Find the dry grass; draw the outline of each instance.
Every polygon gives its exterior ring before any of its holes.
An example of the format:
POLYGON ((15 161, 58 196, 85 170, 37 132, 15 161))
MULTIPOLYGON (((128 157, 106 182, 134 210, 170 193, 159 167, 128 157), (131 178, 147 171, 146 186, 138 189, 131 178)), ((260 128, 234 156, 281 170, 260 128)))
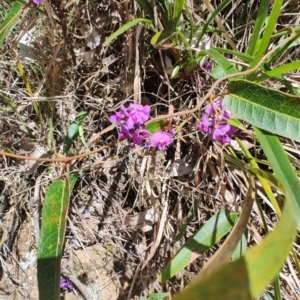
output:
MULTIPOLYGON (((235 169, 225 161, 224 154, 227 150, 195 130, 200 116, 194 115, 189 118, 180 134, 166 152, 146 152, 141 149, 130 149, 126 142, 122 142, 99 153, 73 162, 71 170, 80 172, 80 179, 75 188, 69 210, 63 265, 84 285, 85 292, 91 295, 89 299, 130 299, 155 292, 166 291, 173 293, 186 285, 215 251, 217 247, 202 255, 183 272, 164 285, 158 284, 157 277, 179 248, 203 223, 222 208, 238 213, 247 188, 243 173, 235 169), (128 216, 151 210, 157 217, 136 225, 128 226, 128 216), (179 159, 187 163, 192 169, 186 176, 170 176, 173 162, 179 159), (175 241, 176 236, 185 224, 186 229, 180 239, 175 241)), ((49 1, 44 12, 39 8, 25 10, 16 29, 7 39, 1 51, 0 72, 1 99, 0 140, 2 150, 31 155, 34 147, 40 147, 42 153, 49 151, 56 156, 62 155, 65 135, 68 127, 80 111, 88 111, 88 118, 84 125, 84 137, 91 149, 108 145, 117 139, 117 130, 105 131, 110 124, 107 117, 123 102, 136 101, 152 105, 152 116, 167 112, 170 104, 179 110, 194 106, 205 93, 213 80, 202 67, 197 67, 188 77, 183 74, 171 80, 168 74, 169 60, 173 66, 171 50, 154 50, 149 45, 149 36, 143 28, 136 45, 137 30, 133 28, 107 46, 103 45, 103 40, 132 17, 142 17, 142 12, 132 2, 102 1, 80 1, 78 6, 75 2, 49 1), (29 31, 33 38, 31 53, 37 59, 30 61, 21 60, 18 42, 29 31), (33 94, 25 85, 15 65, 20 58, 33 94), (85 40, 93 28, 95 36, 89 41, 85 40), (33 104, 38 106, 39 118, 33 104)), ((1 269, 0 299, 37 299, 36 291, 35 265, 40 211, 47 188, 52 181, 64 175, 65 170, 62 164, 42 164, 32 174, 28 174, 29 163, 3 156, 0 161, 0 180, 1 198, 6 204, 2 210, 1 269)), ((233 6, 229 6, 221 16, 224 25, 239 51, 245 49, 253 26, 252 16, 259 4, 249 4, 245 19, 238 18, 245 7, 244 1, 234 1, 233 6)), ((299 299, 300 284, 292 263, 288 261, 280 276, 284 299, 299 299)), ((280 27, 299 24, 296 1, 287 1, 285 13, 280 19, 280 27)), ((256 243, 264 234, 257 209, 253 209, 248 245, 256 243)), ((274 213, 260 191, 261 198, 270 229, 274 227, 274 213)), ((204 24, 208 12, 202 12, 202 6, 194 2, 195 23, 204 24)), ((78 138, 71 149, 70 155, 87 151, 78 138)), ((218 47, 226 42, 220 35, 212 34, 211 42, 218 47)), ((298 49, 292 48, 281 60, 291 60, 298 55, 298 49)), ((288 145, 295 151, 294 155, 296 162, 299 155, 297 144, 288 145)), ((65 295, 66 299, 81 299, 79 291, 76 296, 65 295)), ((9 5, 2 1, 2 11, 8 10, 9 5)), ((220 1, 212 1, 215 8, 220 1)), ((253 154, 259 150, 252 148, 253 154)))

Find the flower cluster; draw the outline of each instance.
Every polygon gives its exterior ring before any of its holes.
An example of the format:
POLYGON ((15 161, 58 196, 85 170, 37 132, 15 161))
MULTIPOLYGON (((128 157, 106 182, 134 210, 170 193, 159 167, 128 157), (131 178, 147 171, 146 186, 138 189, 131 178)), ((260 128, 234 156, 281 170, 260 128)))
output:
POLYGON ((174 133, 172 130, 170 133, 161 131, 154 133, 151 137, 151 133, 145 129, 145 123, 150 117, 150 106, 147 105, 143 106, 135 103, 128 106, 121 105, 120 110, 114 114, 110 116, 109 120, 113 123, 118 125, 120 129, 119 137, 121 140, 128 139, 130 147, 134 147, 136 145, 143 145, 146 149, 151 147, 155 147, 160 150, 166 150, 167 146, 171 144, 174 133))
POLYGON ((109 117, 110 122, 118 124, 120 126, 120 130, 119 137, 121 140, 125 139, 129 139, 131 148, 137 145, 141 145, 144 141, 146 139, 150 136, 150 132, 146 131, 144 123, 150 118, 150 106, 146 105, 147 106, 142 106, 138 104, 130 104, 127 108, 122 105, 119 111, 109 117))
POLYGON ((202 115, 201 123, 197 126, 198 130, 199 130, 212 135, 212 138, 224 144, 229 143, 232 137, 236 132, 237 128, 228 124, 227 120, 232 118, 231 112, 224 110, 222 106, 221 101, 217 101, 208 105, 205 110, 206 113, 202 115))
POLYGON ((38 5, 46 1, 44 0, 33 0, 34 3, 38 5))
POLYGON ((69 279, 62 277, 61 276, 60 283, 60 288, 65 291, 68 290, 66 291, 71 291, 73 289, 73 285, 71 281, 69 279))

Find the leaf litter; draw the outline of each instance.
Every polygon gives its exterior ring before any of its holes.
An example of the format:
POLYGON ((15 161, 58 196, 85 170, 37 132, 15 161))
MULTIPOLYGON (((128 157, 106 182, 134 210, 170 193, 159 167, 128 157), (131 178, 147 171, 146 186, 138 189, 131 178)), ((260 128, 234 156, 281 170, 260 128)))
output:
MULTIPOLYGON (((65 295, 66 299, 80 299, 84 293, 93 299, 137 299, 155 292, 176 292, 182 284, 186 285, 203 266, 204 262, 216 252, 221 242, 204 254, 194 253, 189 266, 166 284, 161 284, 157 280, 163 269, 184 242, 212 216, 222 208, 226 208, 233 212, 239 211, 242 201, 246 196, 246 181, 242 172, 235 170, 225 160, 220 146, 205 135, 195 134, 197 116, 193 116, 183 131, 183 136, 165 151, 147 152, 138 148, 132 149, 122 142, 99 153, 72 163, 72 170, 80 172, 80 180, 74 191, 69 210, 65 247, 62 264, 64 269, 81 283, 86 291, 81 293, 79 289, 65 295), (179 240, 174 239, 182 228, 186 228, 179 240)), ((151 114, 163 114, 171 104, 183 109, 203 96, 211 82, 211 77, 199 67, 188 77, 177 77, 171 87, 168 75, 174 62, 169 50, 148 52, 143 48, 148 37, 143 31, 135 45, 135 30, 130 30, 107 47, 101 43, 129 19, 129 14, 140 17, 139 11, 127 2, 119 3, 108 0, 92 4, 87 1, 69 1, 65 7, 69 15, 61 14, 62 8, 49 1, 49 5, 43 16, 37 18, 34 11, 30 10, 22 16, 15 32, 7 38, 1 51, 4 59, 0 63, 1 106, 0 133, 1 148, 7 151, 15 151, 14 143, 26 138, 35 150, 29 154, 35 156, 48 155, 48 150, 58 156, 63 153, 63 142, 74 116, 83 111, 89 111, 88 119, 83 126, 84 136, 90 147, 100 147, 109 144, 119 138, 115 128, 105 131, 110 125, 109 119, 120 103, 131 103, 138 93, 153 107, 151 114), (27 78, 33 90, 44 123, 40 124, 32 105, 33 101, 14 65, 18 58, 22 60, 27 78), (19 45, 18 51, 11 51, 17 41, 19 45), (33 122, 36 126, 28 130, 26 125, 33 122), (139 56, 139 65, 134 61, 139 56), (140 74, 135 73, 137 67, 140 74)), ((26 172, 22 161, 2 156, 0 175, 1 196, 5 202, 1 220, 1 269, 0 292, 3 299, 36 299, 36 264, 37 226, 45 193, 51 182, 63 175, 64 169, 60 164, 40 164, 25 162, 26 172)), ((299 283, 290 260, 280 274, 285 299, 299 299, 299 283)), ((252 211, 248 245, 259 242, 264 233, 261 228, 262 220, 252 211)), ((78 138, 72 145, 70 154, 78 154, 86 149, 78 138)), ((274 225, 272 207, 266 206, 265 211, 271 229, 274 225)), ((200 14, 205 8, 195 0, 194 10, 200 14)), ((205 37, 204 43, 221 44, 217 39, 205 37)), ((241 44, 250 32, 245 23, 244 35, 240 37, 241 44)), ((228 11, 227 19, 236 18, 232 11, 228 11)), ((290 145, 297 152, 293 154, 296 159, 299 154, 296 145, 290 145)), ((221 1, 212 1, 216 8, 221 1)), ((256 146, 249 138, 251 148, 256 146)), ((294 17, 288 22, 296 22, 294 17)), ((295 9, 291 3, 291 12, 295 9)), ((291 51, 290 56, 296 55, 291 51)))

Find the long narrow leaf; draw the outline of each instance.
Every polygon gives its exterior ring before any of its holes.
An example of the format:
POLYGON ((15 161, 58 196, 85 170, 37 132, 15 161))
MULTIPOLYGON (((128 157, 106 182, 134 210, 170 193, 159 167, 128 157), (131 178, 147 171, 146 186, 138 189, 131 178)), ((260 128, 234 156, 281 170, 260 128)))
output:
POLYGON ((10 10, 6 16, 4 20, 0 26, 0 47, 2 46, 5 39, 10 32, 16 24, 20 15, 21 15, 24 5, 20 2, 19 1, 14 1, 10 10))
POLYGON ((298 228, 300 228, 300 183, 298 178, 280 142, 277 137, 263 130, 254 127, 257 136, 271 165, 274 172, 285 188, 286 192, 290 195, 290 199, 293 203, 296 216, 297 216, 298 228))
POLYGON ((173 29, 175 29, 179 21, 183 7, 185 6, 186 0, 175 0, 174 5, 172 20, 173 24, 173 29))
POLYGON ((38 276, 39 300, 60 300, 60 289, 59 285, 60 279, 60 265, 66 225, 66 217, 70 195, 73 187, 77 179, 75 175, 70 177, 70 179, 54 181, 49 187, 47 192, 42 214, 42 220, 41 233, 38 250, 38 265, 37 272, 38 276))
POLYGON ((152 22, 150 20, 142 18, 138 18, 134 19, 124 25, 115 32, 108 37, 105 41, 104 44, 108 45, 109 44, 116 38, 123 33, 132 27, 139 23, 143 23, 147 24, 150 28, 153 28, 152 22))
POLYGON ((262 30, 266 17, 268 13, 270 2, 269 0, 262 0, 260 3, 260 5, 257 16, 251 37, 249 43, 247 51, 247 54, 251 56, 254 54, 254 51, 256 47, 256 45, 259 39, 261 30, 262 30))
POLYGON ((283 65, 271 70, 266 72, 267 75, 271 77, 275 77, 291 71, 293 70, 300 69, 300 60, 296 61, 283 65))
POLYGON ((287 191, 287 199, 281 220, 273 232, 266 237, 261 244, 247 251, 245 255, 214 273, 207 277, 197 278, 180 294, 172 298, 175 300, 197 300, 201 299, 214 300, 230 300, 234 299, 245 300, 253 299, 258 296, 281 268, 292 247, 297 231, 297 225, 294 207, 290 199, 290 195, 287 191))
POLYGON ((204 224, 202 228, 195 233, 180 249, 173 259, 169 262, 167 266, 163 271, 160 277, 160 281, 164 282, 175 275, 184 268, 189 265, 194 250, 195 251, 200 251, 205 252, 217 242, 225 235, 231 230, 236 221, 236 215, 231 215, 228 211, 222 210, 216 214, 208 221, 204 224))
MULTIPOLYGON (((256 53, 253 61, 251 65, 250 64, 250 68, 256 66, 263 56, 269 45, 271 37, 275 28, 277 24, 277 20, 279 16, 283 1, 284 0, 275 0, 273 4, 273 7, 266 27, 263 34, 260 44, 259 48, 256 53)), ((251 55, 254 53, 247 53, 251 55)))
POLYGON ((232 0, 225 0, 221 2, 221 3, 215 10, 211 15, 205 24, 197 40, 196 46, 198 46, 203 37, 207 30, 209 25, 213 22, 215 18, 225 7, 231 3, 232 3, 232 0))
POLYGON ((153 9, 152 9, 150 1, 146 0, 135 0, 142 9, 150 16, 151 20, 153 20, 154 16, 153 9))

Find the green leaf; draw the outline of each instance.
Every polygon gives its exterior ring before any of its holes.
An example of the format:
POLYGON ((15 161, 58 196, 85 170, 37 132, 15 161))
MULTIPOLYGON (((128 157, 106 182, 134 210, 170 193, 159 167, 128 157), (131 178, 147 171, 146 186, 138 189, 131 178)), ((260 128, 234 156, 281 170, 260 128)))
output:
POLYGON ((211 49, 207 50, 200 50, 196 58, 192 61, 191 61, 190 65, 186 67, 186 72, 188 73, 193 70, 202 58, 203 56, 208 55, 217 62, 223 70, 224 74, 228 75, 230 74, 237 73, 238 71, 230 61, 216 50, 214 49, 211 49))
MULTIPOLYGON (((269 45, 271 37, 277 24, 277 20, 279 16, 283 1, 284 0, 275 0, 273 3, 272 10, 269 18, 268 19, 267 25, 263 33, 258 50, 255 54, 254 59, 250 67, 251 68, 257 65, 265 53, 269 45)), ((269 1, 264 0, 262 4, 267 5, 266 2, 270 3, 269 2, 269 1)), ((248 54, 252 55, 254 54, 251 50, 248 54)), ((266 8, 264 7, 264 9, 268 9, 266 8)))
POLYGON ((148 130, 151 134, 152 132, 152 134, 161 130, 164 125, 165 125, 167 121, 165 120, 158 120, 160 121, 150 122, 150 123, 146 125, 146 130, 148 130))
POLYGON ((151 20, 155 19, 154 18, 154 16, 153 9, 152 9, 150 1, 146 0, 135 0, 142 9, 150 16, 151 20))
POLYGON ((60 300, 60 289, 59 285, 60 281, 60 267, 66 224, 66 218, 70 195, 77 179, 77 175, 72 175, 70 179, 54 181, 49 187, 46 195, 42 213, 42 221, 40 239, 38 249, 38 267, 37 271, 40 300, 44 299, 47 300, 60 300))
POLYGON ((222 103, 225 108, 231 110, 235 117, 246 121, 260 128, 275 134, 296 140, 300 140, 300 104, 299 97, 292 96, 278 91, 260 86, 260 85, 243 80, 229 82, 227 88, 230 95, 225 96, 222 103))
POLYGON ((214 49, 219 52, 223 53, 230 54, 239 58, 243 61, 246 62, 251 63, 253 61, 253 57, 250 55, 236 51, 224 48, 215 47, 214 49))
POLYGON ((284 186, 285 190, 289 195, 290 200, 293 202, 295 214, 296 214, 298 225, 298 229, 300 229, 300 197, 299 199, 300 191, 300 185, 299 180, 289 160, 289 159, 277 137, 265 131, 254 128, 257 136, 269 161, 274 172, 277 177, 280 181, 283 186, 284 186))
POLYGON ((205 252, 216 243, 225 235, 229 232, 235 223, 237 219, 237 214, 231 214, 225 210, 221 210, 207 221, 179 250, 173 259, 169 262, 167 266, 163 271, 161 275, 159 281, 164 282, 170 278, 189 265, 193 251, 200 251, 205 252))
POLYGON ((205 277, 201 277, 201 274, 181 293, 173 298, 175 300, 197 300, 201 299, 216 300, 230 300, 234 299, 245 300, 256 298, 271 281, 282 266, 292 247, 296 234, 296 218, 293 205, 289 198, 289 194, 287 193, 287 199, 281 220, 273 232, 272 232, 258 245, 246 252, 244 256, 233 262, 223 267, 217 271, 205 277))
POLYGON ((169 293, 153 293, 149 295, 148 300, 157 299, 162 299, 169 296, 169 293))
POLYGON ((141 18, 136 18, 127 23, 121 27, 115 32, 108 37, 105 41, 104 44, 108 45, 109 44, 116 38, 123 33, 132 27, 139 23, 144 23, 146 24, 155 31, 155 30, 151 21, 147 19, 141 18))
POLYGON ((208 19, 205 25, 202 30, 200 35, 199 35, 197 40, 196 47, 198 47, 200 43, 201 42, 203 37, 207 30, 209 25, 213 22, 215 18, 225 7, 231 3, 232 3, 232 0, 223 0, 221 3, 214 11, 208 19))
POLYGON ((239 258, 246 252, 247 248, 247 240, 248 232, 246 229, 246 232, 242 235, 241 239, 238 244, 232 255, 232 259, 233 261, 238 259, 239 258))
POLYGON ((21 2, 17 1, 14 1, 10 10, 6 16, 4 20, 0 26, 0 47, 2 46, 5 39, 12 29, 13 29, 17 22, 19 17, 21 14, 23 10, 23 6, 24 6, 21 2))
POLYGON ((298 60, 278 67, 269 71, 266 71, 266 74, 271 77, 274 77, 282 75, 284 73, 291 72, 289 71, 300 69, 300 61, 298 60))
POLYGON ((160 43, 162 43, 168 39, 170 38, 171 34, 169 31, 165 30, 161 31, 160 31, 156 33, 155 33, 151 39, 150 43, 154 46, 160 43))
POLYGON ((64 153, 66 155, 68 153, 73 143, 77 138, 80 132, 80 129, 85 121, 88 115, 88 112, 84 111, 81 112, 76 115, 74 122, 72 122, 68 128, 66 138, 65 136, 64 153))
POLYGON ((186 0, 175 0, 174 2, 174 6, 172 19, 173 23, 173 29, 175 29, 179 21, 181 14, 182 11, 184 6, 185 6, 186 0))
POLYGON ((249 43, 247 53, 248 54, 251 56, 253 55, 255 50, 257 47, 257 43, 259 40, 260 35, 261 33, 261 29, 262 29, 265 22, 266 17, 268 13, 270 2, 269 0, 262 0, 260 3, 260 4, 257 16, 254 27, 249 43))

